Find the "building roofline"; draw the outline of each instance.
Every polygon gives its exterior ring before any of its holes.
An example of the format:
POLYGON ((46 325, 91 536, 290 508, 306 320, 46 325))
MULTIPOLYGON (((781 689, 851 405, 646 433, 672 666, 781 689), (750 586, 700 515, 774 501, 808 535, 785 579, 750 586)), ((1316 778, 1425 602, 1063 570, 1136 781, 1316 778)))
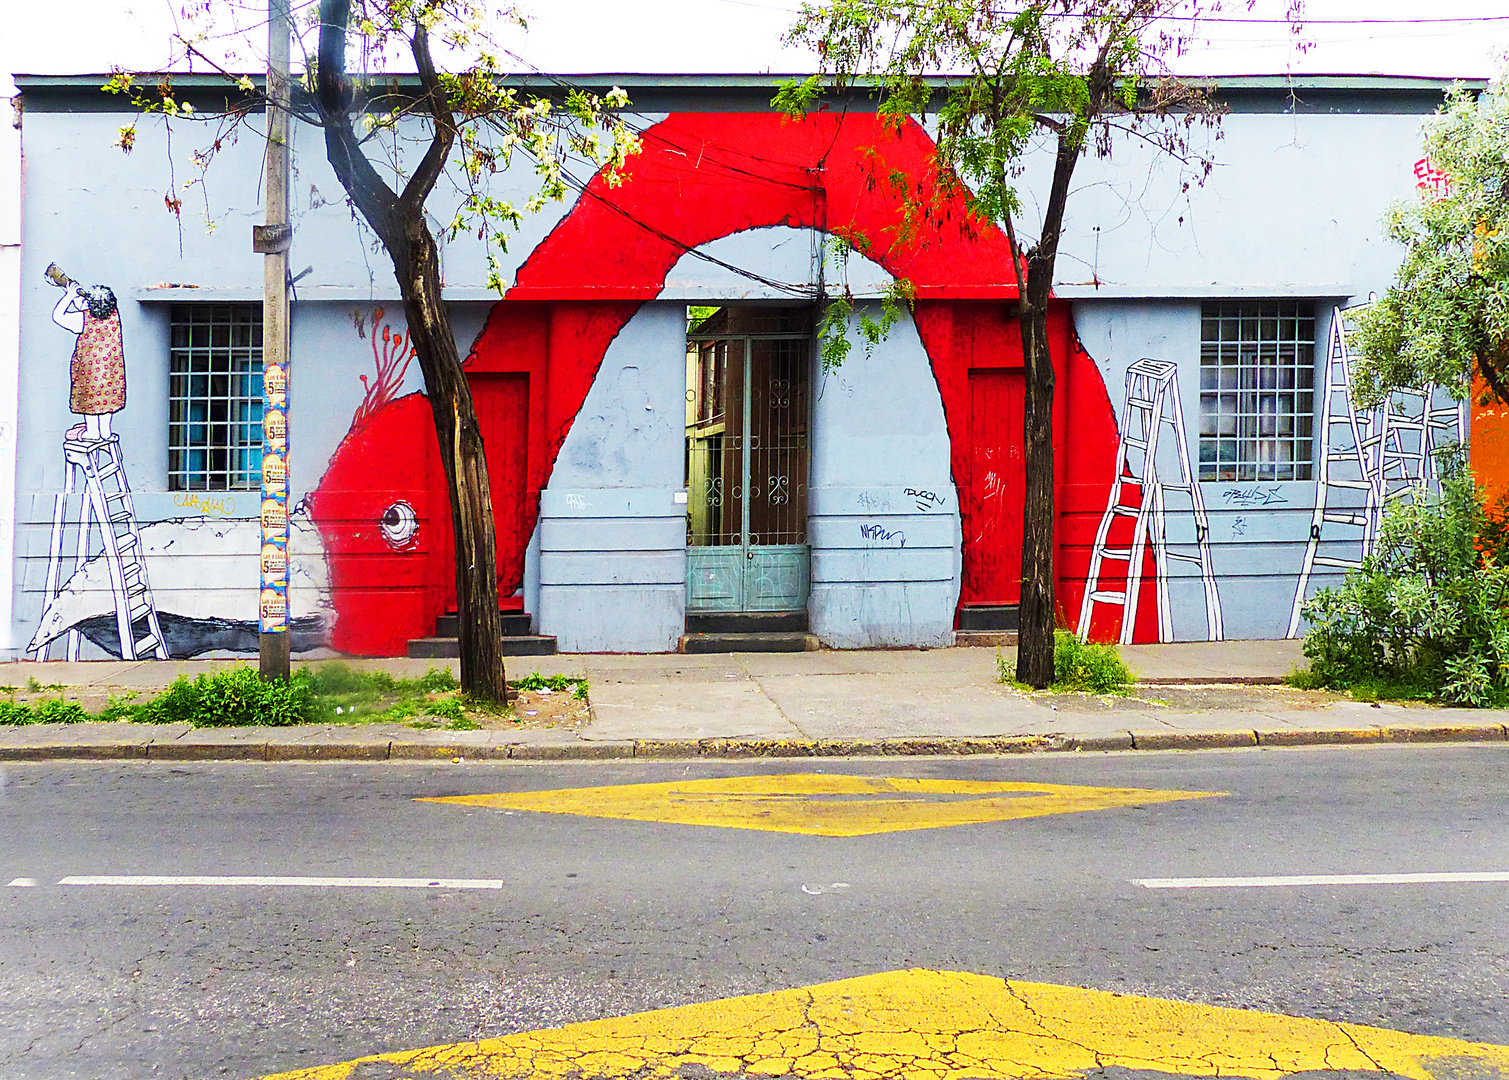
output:
MULTIPOLYGON (((1490 80, 1480 77, 1387 75, 1372 73, 1331 73, 1297 75, 1277 74, 1186 75, 1182 81, 1235 89, 1348 89, 1446 89, 1458 84, 1485 90, 1490 80)), ((663 86, 765 88, 791 78, 807 78, 810 72, 714 73, 642 73, 624 71, 618 72, 572 72, 505 75, 506 83, 552 85, 565 84, 663 86)), ((111 77, 111 73, 88 72, 68 74, 17 73, 12 76, 18 87, 36 89, 62 88, 77 89, 101 88, 111 77)), ((175 85, 218 87, 241 77, 243 73, 233 72, 228 76, 217 73, 171 72, 175 85)), ((397 73, 373 77, 406 83, 417 79, 413 73, 397 73)), ((926 81, 942 87, 950 81, 951 76, 927 76, 926 81)), ((255 82, 264 77, 262 72, 244 73, 255 82)))
MULTIPOLYGON (((1488 79, 1338 73, 1318 75, 1225 75, 1190 77, 1184 81, 1207 88, 1234 113, 1429 113, 1452 87, 1461 86, 1480 94, 1489 84, 1488 79)), ((616 85, 628 91, 634 109, 641 112, 730 111, 769 110, 772 92, 783 80, 804 77, 793 73, 734 73, 712 74, 610 72, 606 73, 535 73, 506 76, 504 82, 524 90, 550 91, 565 86, 604 90, 616 85)), ((128 99, 103 91, 109 74, 14 74, 25 107, 35 112, 129 112, 128 99)), ((242 97, 235 84, 238 74, 172 72, 173 84, 181 92, 193 94, 226 93, 230 99, 242 97)), ((370 82, 400 93, 417 86, 417 77, 409 72, 374 77, 370 82)), ((951 80, 938 75, 927 80, 942 90, 951 80)), ((259 72, 246 75, 260 89, 264 78, 259 72)))

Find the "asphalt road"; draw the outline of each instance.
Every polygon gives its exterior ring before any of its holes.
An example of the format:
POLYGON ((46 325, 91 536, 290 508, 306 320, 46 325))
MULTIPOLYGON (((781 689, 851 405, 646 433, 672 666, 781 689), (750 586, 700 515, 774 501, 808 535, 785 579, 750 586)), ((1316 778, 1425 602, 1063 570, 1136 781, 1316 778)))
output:
POLYGON ((394 1051, 910 968, 959 971, 1338 1020, 1509 1045, 1509 881, 1152 890, 1135 883, 1148 878, 1509 871, 1509 748, 1475 745, 824 762, 476 764, 39 763, 5 765, 0 786, 0 1078, 248 1077, 394 1051), (821 771, 827 773, 1225 792, 1222 796, 864 836, 819 836, 417 802, 415 798, 821 771), (502 880, 501 889, 59 885, 70 875, 261 875, 502 880))

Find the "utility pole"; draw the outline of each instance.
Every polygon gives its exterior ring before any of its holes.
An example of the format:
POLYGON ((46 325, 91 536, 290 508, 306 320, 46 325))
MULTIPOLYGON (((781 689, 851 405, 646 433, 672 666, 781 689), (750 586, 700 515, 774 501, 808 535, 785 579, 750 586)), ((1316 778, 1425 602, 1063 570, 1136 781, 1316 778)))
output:
POLYGON ((264 390, 259 623, 260 675, 265 682, 290 677, 288 580, 288 397, 289 347, 288 256, 291 238, 288 210, 290 174, 290 95, 289 72, 290 38, 289 0, 269 0, 269 40, 266 88, 266 130, 265 225, 254 228, 253 250, 264 254, 263 341, 264 390))

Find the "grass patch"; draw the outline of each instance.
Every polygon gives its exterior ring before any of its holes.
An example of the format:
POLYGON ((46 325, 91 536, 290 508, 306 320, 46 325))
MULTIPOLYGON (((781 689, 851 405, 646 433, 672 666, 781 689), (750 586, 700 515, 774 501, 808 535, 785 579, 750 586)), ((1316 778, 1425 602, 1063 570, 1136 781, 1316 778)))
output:
MULTIPOLYGON (((1125 695, 1135 681, 1134 675, 1121 658, 1116 645, 1080 642, 1076 636, 1059 629, 1055 634, 1054 656, 1055 668, 1054 682, 1049 689, 1060 692, 1071 691, 1125 695)), ((997 651, 998 681, 1026 690, 1032 689, 1016 681, 1015 674, 1002 653, 997 651)))
POLYGON ((1356 678, 1344 686, 1337 686, 1312 668, 1292 670, 1283 680, 1286 685, 1302 690, 1341 690, 1357 701, 1367 703, 1386 701, 1432 701, 1438 696, 1435 687, 1426 682, 1412 682, 1382 675, 1356 678))
POLYGON ((1307 667, 1302 669, 1296 668, 1283 677, 1283 684, 1301 690, 1317 690, 1326 688, 1326 683, 1323 677, 1307 667))
MULTIPOLYGON (((240 666, 190 678, 182 675, 150 701, 138 704, 133 694, 110 698, 105 708, 93 714, 61 696, 24 703, 15 702, 16 687, 0 688, 10 699, 0 699, 0 725, 97 721, 127 721, 164 724, 181 723, 199 727, 266 725, 281 726, 306 723, 355 724, 383 722, 406 723, 413 727, 476 731, 483 726, 468 713, 506 714, 508 710, 463 694, 450 670, 431 668, 421 677, 403 680, 383 671, 368 671, 336 661, 295 669, 288 681, 263 682, 255 668, 240 666)), ((536 672, 510 684, 514 689, 570 693, 576 699, 587 699, 588 680, 560 675, 545 677, 536 672)), ((65 689, 28 679, 28 692, 65 689)))

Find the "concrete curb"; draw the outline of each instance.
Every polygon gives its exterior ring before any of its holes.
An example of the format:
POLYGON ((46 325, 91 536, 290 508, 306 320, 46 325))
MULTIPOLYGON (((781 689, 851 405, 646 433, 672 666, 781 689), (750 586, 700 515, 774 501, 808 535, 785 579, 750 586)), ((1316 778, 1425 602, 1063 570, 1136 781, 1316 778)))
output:
POLYGON ((417 760, 493 760, 544 761, 634 759, 655 760, 1014 755, 1027 753, 1194 750, 1267 747, 1509 741, 1509 728, 1502 724, 1322 729, 1132 732, 1088 736, 1034 735, 987 737, 918 737, 883 739, 804 740, 764 739, 636 740, 547 744, 462 745, 389 741, 314 742, 198 741, 0 746, 0 761, 102 760, 209 761, 249 760, 275 762, 417 760))

